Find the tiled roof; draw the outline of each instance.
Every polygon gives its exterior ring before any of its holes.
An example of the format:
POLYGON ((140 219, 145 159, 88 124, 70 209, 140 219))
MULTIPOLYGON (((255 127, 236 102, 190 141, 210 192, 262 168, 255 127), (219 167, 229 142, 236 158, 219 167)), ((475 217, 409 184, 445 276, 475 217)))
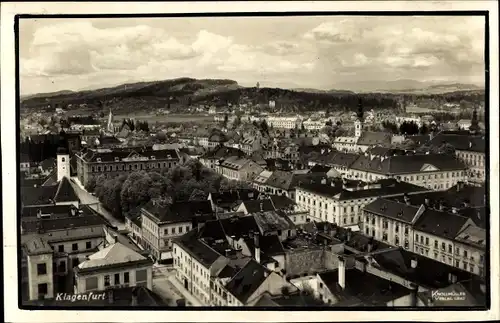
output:
MULTIPOLYGON (((277 255, 285 254, 282 243, 277 235, 269 235, 265 236, 261 235, 259 238, 259 241, 261 252, 270 257, 277 255)), ((244 238, 245 242, 251 251, 253 256, 255 257, 255 247, 254 240, 253 236, 249 236, 244 238)))
POLYGON ((67 177, 63 177, 59 183, 58 182, 58 187, 56 193, 54 197, 54 201, 57 203, 64 202, 68 202, 79 201, 78 197, 73 186, 70 182, 70 181, 67 177))
POLYGON ((245 158, 241 158, 237 156, 231 156, 225 159, 224 159, 220 165, 221 167, 225 167, 231 169, 238 170, 240 169, 249 163, 252 162, 250 159, 245 158))
POLYGON ((485 138, 481 136, 476 136, 460 134, 454 134, 440 133, 431 140, 431 144, 438 145, 438 146, 444 143, 447 143, 453 146, 456 150, 460 150, 485 153, 486 145, 485 138))
POLYGON ((240 201, 244 200, 257 199, 259 195, 258 191, 254 189, 237 189, 235 190, 221 191, 209 194, 213 203, 219 206, 228 205, 232 205, 240 201))
POLYGON ((245 304, 252 295, 262 284, 266 279, 266 274, 269 274, 269 270, 264 267, 255 261, 251 259, 238 273, 226 284, 225 288, 235 297, 244 304, 245 304))
POLYGON ((50 186, 57 185, 57 169, 54 169, 45 179, 42 184, 42 186, 50 186))
POLYGON ((321 173, 326 174, 329 170, 330 172, 331 167, 321 165, 317 164, 310 169, 311 174, 312 173, 321 173))
MULTIPOLYGON (((182 248, 198 261, 203 264, 206 268, 210 267, 221 255, 221 254, 211 247, 205 242, 198 239, 198 234, 197 230, 193 230, 175 240, 175 243, 179 244, 182 248)), ((224 240, 225 244, 229 247, 226 240, 224 240)))
POLYGON ((217 159, 217 160, 226 158, 231 156, 244 157, 245 153, 239 149, 231 147, 223 146, 219 146, 207 152, 199 158, 204 159, 217 159))
POLYGON ((363 131, 357 142, 358 145, 369 145, 367 146, 376 145, 387 145, 387 146, 391 145, 391 134, 384 132, 377 132, 363 131))
POLYGON ((116 149, 87 149, 82 158, 87 162, 97 162, 98 158, 100 158, 101 162, 115 162, 115 158, 118 158, 120 161, 125 158, 137 157, 140 158, 146 158, 149 160, 159 160, 168 159, 175 160, 179 158, 176 150, 169 149, 159 150, 154 150, 149 147, 144 148, 124 149, 114 148, 116 149))
POLYGON ((155 216, 161 222, 168 222, 172 223, 181 222, 190 222, 196 217, 206 215, 212 215, 213 213, 210 201, 206 200, 196 201, 181 201, 170 204, 163 205, 152 200, 142 207, 143 209, 155 216))
POLYGON ((248 216, 236 217, 220 220, 220 223, 226 235, 230 236, 234 236, 237 238, 242 237, 250 232, 255 232, 259 231, 259 226, 257 220, 254 216, 250 215, 248 216))
POLYGON ((381 174, 391 174, 389 175, 406 174, 419 173, 423 172, 425 167, 429 165, 434 166, 437 170, 442 171, 465 170, 466 166, 459 160, 453 156, 445 154, 424 154, 420 155, 409 155, 388 157, 382 160, 381 158, 371 158, 363 155, 358 158, 351 166, 352 169, 381 174))
POLYGON ((274 211, 275 209, 273 204, 270 199, 265 199, 263 200, 250 200, 242 202, 244 205, 248 213, 251 213, 263 211, 274 211))
POLYGON ((295 226, 288 217, 283 216, 274 211, 268 211, 266 212, 260 212, 254 213, 250 216, 253 216, 259 227, 261 233, 272 232, 280 230, 290 230, 295 228, 295 226))
POLYGON ((479 248, 484 249, 486 246, 486 230, 482 228, 478 227, 474 225, 467 225, 457 236, 455 239, 456 240, 466 244, 472 245, 479 248))
POLYGON ((411 291, 401 285, 379 277, 372 274, 360 271, 356 269, 345 269, 345 289, 342 289, 338 283, 338 270, 325 272, 318 275, 338 301, 337 306, 341 306, 343 302, 348 301, 357 303, 362 306, 385 306, 390 301, 395 300, 411 293, 411 291))
POLYGON ((41 224, 42 232, 49 232, 62 230, 73 229, 92 226, 100 226, 108 223, 104 219, 97 215, 89 215, 87 216, 78 216, 62 218, 50 219, 42 219, 38 221, 31 221, 27 222, 23 221, 21 224, 24 232, 38 232, 41 224))
POLYGON ((328 155, 325 161, 326 165, 338 166, 349 167, 357 160, 360 155, 352 153, 336 152, 332 152, 332 153, 328 155))
POLYGON ((21 198, 23 206, 31 205, 54 204, 54 197, 56 193, 58 186, 53 185, 53 186, 29 187, 21 187, 21 198))
POLYGON ((148 259, 135 251, 118 242, 117 242, 89 256, 87 260, 83 262, 78 265, 78 270, 80 271, 100 268, 110 266, 122 264, 126 265, 135 262, 144 261, 148 259))
POLYGON ((443 263, 439 261, 399 248, 396 248, 372 254, 371 256, 376 262, 375 266, 381 270, 385 270, 408 280, 420 286, 433 289, 445 287, 451 285, 449 274, 455 275, 458 281, 468 280, 472 278, 474 274, 443 263), (417 264, 416 268, 411 267, 411 260, 416 260, 417 264))
POLYGON ((272 203, 274 206, 275 210, 287 210, 295 207, 296 205, 295 201, 285 196, 281 195, 270 195, 269 198, 271 199, 272 203))
POLYGON ((407 205, 403 203, 399 203, 395 201, 387 199, 378 199, 365 206, 364 211, 365 211, 384 217, 407 223, 413 223, 416 219, 419 209, 419 207, 407 205))
POLYGON ((51 253, 54 251, 52 249, 46 240, 41 236, 35 235, 32 239, 24 243, 24 245, 26 252, 30 255, 35 255, 51 253))
POLYGON ((448 239, 454 239, 463 228, 470 219, 461 215, 444 212, 441 212, 436 210, 428 209, 423 213, 414 225, 414 229, 420 231, 448 239))
POLYGON ((50 218, 61 218, 68 217, 72 216, 72 210, 75 210, 76 215, 95 215, 95 212, 89 207, 85 205, 81 206, 79 209, 72 205, 49 205, 51 206, 31 207, 26 207, 22 209, 21 214, 21 218, 36 218, 39 212, 45 216, 50 216, 50 218))

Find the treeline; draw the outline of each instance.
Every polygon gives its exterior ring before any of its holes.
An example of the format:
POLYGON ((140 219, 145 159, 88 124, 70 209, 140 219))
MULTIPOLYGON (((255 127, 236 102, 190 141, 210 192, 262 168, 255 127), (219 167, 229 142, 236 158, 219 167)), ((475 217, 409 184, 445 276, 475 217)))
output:
POLYGON ((46 159, 51 158, 56 158, 58 148, 63 147, 69 149, 67 140, 64 136, 60 135, 48 134, 50 135, 39 135, 33 140, 28 137, 24 141, 20 143, 19 148, 21 154, 25 154, 29 156, 30 160, 34 162, 40 162, 46 159))
POLYGON ((165 169, 134 172, 108 179, 103 175, 91 178, 85 189, 94 192, 104 206, 117 218, 121 218, 128 212, 133 211, 153 199, 162 199, 169 202, 206 199, 209 193, 213 193, 222 190, 242 188, 250 188, 249 184, 244 182, 232 181, 225 178, 204 166, 198 161, 192 159, 169 170, 165 169))

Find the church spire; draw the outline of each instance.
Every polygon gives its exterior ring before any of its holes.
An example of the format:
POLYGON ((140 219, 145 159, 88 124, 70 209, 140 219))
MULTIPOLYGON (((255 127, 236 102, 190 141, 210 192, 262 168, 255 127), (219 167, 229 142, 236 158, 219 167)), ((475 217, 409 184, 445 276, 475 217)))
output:
POLYGON ((471 126, 469 127, 469 131, 473 133, 479 131, 479 126, 478 119, 477 108, 475 107, 473 111, 471 122, 471 126))
POLYGON ((364 114, 362 101, 363 100, 359 99, 358 104, 357 116, 358 120, 363 121, 363 118, 364 114))

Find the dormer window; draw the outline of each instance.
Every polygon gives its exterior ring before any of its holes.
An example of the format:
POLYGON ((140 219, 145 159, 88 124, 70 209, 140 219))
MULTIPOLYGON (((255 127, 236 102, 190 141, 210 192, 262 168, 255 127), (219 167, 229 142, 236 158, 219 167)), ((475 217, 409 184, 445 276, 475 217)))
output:
POLYGON ((101 162, 101 158, 97 158, 97 162, 101 162))
POLYGON ((116 163, 117 162, 119 161, 119 157, 115 157, 114 159, 116 163))
POLYGON ((151 159, 154 160, 155 160, 155 156, 151 156, 151 159))

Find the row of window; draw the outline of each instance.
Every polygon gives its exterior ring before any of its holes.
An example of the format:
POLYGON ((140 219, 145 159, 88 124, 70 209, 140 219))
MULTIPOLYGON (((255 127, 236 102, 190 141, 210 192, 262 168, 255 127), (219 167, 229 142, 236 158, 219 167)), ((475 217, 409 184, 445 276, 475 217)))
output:
MULTIPOLYGON (((85 244, 86 251, 87 250, 92 249, 92 243, 91 241, 87 241, 85 244)), ((71 251, 77 251, 79 250, 78 245, 78 243, 73 243, 71 247, 71 251)), ((65 252, 65 245, 58 245, 58 252, 65 252)))
POLYGON ((136 170, 151 169, 158 168, 162 168, 162 164, 163 164, 163 168, 167 167, 167 164, 170 169, 173 165, 174 167, 176 166, 176 162, 164 162, 162 163, 152 163, 142 164, 144 163, 138 164, 133 164, 124 165, 126 164, 116 165, 93 166, 91 166, 91 172, 112 171, 136 170))

